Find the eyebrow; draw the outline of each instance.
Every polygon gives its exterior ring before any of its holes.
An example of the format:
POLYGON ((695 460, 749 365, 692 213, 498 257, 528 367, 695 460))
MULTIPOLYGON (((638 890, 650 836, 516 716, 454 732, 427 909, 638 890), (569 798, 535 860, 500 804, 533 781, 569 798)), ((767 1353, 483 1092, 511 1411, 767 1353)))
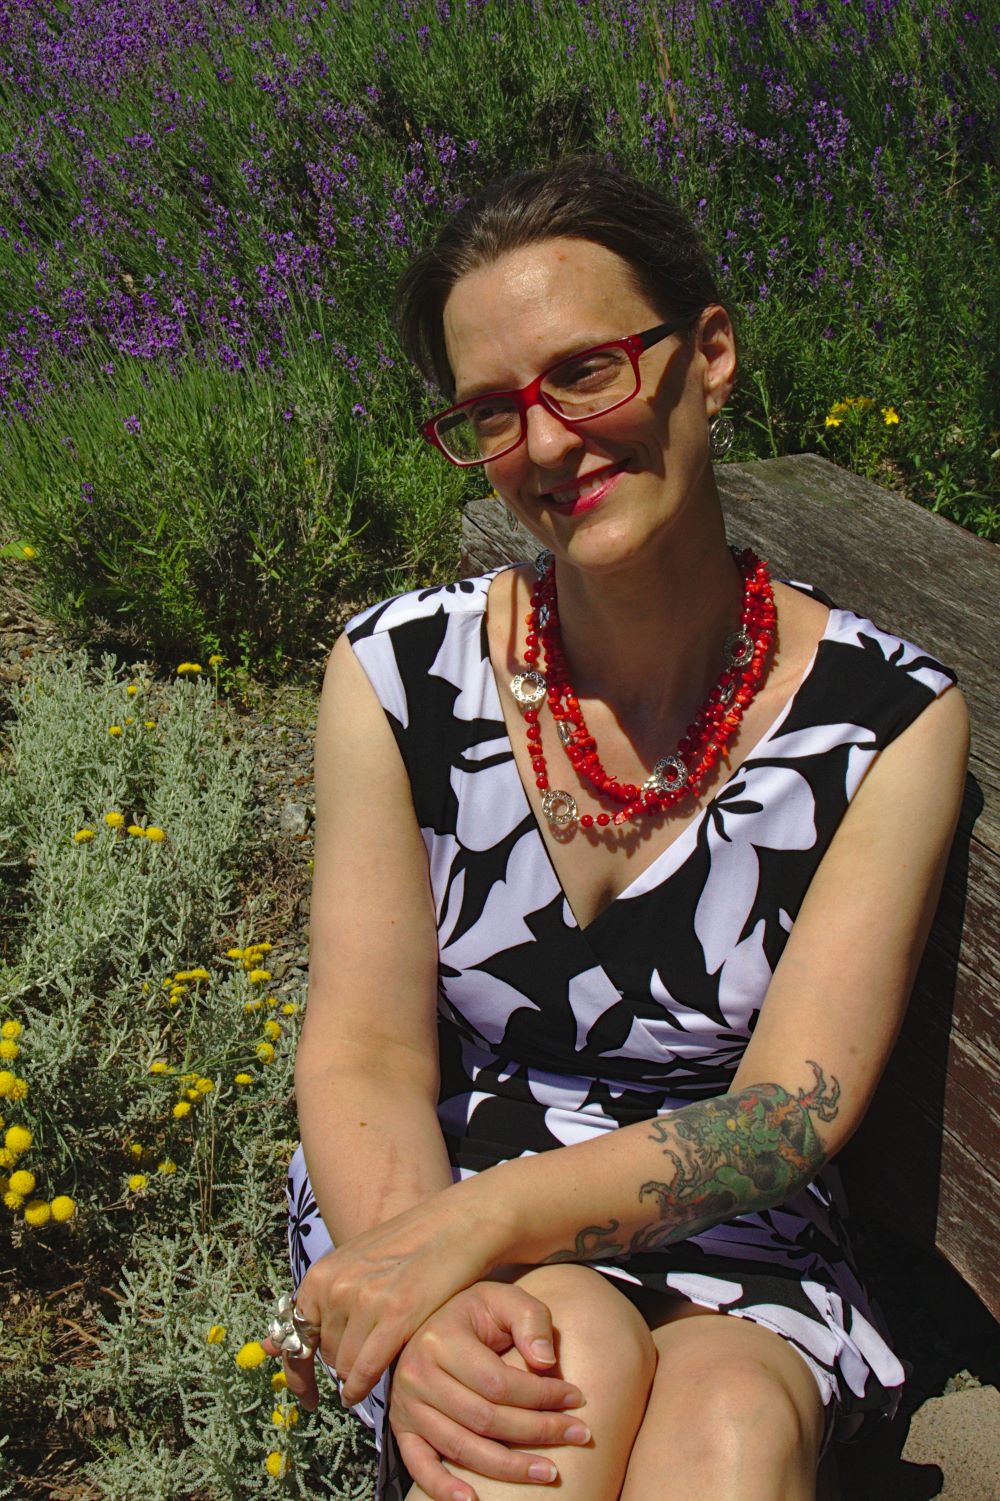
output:
MULTIPOLYGON (((537 373, 541 373, 566 360, 608 343, 613 343, 626 336, 618 335, 603 335, 584 340, 576 340, 546 362, 537 373)), ((514 384, 483 383, 476 384, 460 395, 457 388, 453 404, 457 405, 484 395, 501 394, 522 389, 514 384)))

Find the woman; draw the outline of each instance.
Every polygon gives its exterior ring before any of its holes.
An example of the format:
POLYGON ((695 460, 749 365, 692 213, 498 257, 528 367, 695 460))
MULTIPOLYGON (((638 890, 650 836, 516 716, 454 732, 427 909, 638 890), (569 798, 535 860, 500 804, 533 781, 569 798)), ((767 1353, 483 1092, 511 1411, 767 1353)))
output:
MULTIPOLYGON (((951 674, 918 651, 726 547, 709 431, 733 389, 735 335, 693 231, 657 194, 586 159, 496 184, 459 213, 403 280, 403 340, 451 398, 424 432, 453 463, 481 463, 498 496, 545 550, 540 561, 387 602, 356 618, 330 656, 317 735, 317 826, 310 997, 296 1072, 304 1151, 291 1170, 298 1317, 319 1328, 319 1354, 340 1379, 343 1397, 384 1430, 379 1497, 512 1501, 557 1478, 574 1501, 812 1498, 825 1443, 893 1410, 904 1374, 856 1278, 829 1161, 859 1125, 895 1039, 938 892, 963 787, 968 726, 951 674)), ((310 1356, 286 1362, 290 1387, 312 1406, 318 1396, 310 1356)))

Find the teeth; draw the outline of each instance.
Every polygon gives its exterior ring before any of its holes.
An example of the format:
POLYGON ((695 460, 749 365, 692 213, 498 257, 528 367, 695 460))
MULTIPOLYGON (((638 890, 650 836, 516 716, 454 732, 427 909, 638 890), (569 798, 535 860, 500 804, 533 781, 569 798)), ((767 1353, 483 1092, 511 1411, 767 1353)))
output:
POLYGON ((605 471, 588 481, 572 492, 562 492, 550 495, 555 504, 570 504, 581 498, 586 498, 605 485, 617 470, 605 471))

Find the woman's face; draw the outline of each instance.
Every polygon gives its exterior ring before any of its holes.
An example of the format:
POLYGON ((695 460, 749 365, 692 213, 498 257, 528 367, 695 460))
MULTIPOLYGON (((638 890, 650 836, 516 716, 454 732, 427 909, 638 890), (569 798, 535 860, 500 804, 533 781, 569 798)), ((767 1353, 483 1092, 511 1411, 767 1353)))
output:
MULTIPOLYGON (((729 397, 735 365, 735 350, 728 315, 718 306, 702 313, 690 342, 675 333, 640 355, 641 389, 631 401, 607 415, 571 426, 539 404, 527 411, 527 436, 519 448, 485 466, 487 479, 529 530, 559 556, 589 569, 616 569, 670 535, 714 495, 708 444, 708 423, 729 397)), ((559 237, 516 250, 458 280, 443 310, 446 347, 456 383, 456 401, 492 390, 520 389, 559 359, 597 344, 653 328, 665 319, 634 286, 624 260, 594 242, 559 237)))

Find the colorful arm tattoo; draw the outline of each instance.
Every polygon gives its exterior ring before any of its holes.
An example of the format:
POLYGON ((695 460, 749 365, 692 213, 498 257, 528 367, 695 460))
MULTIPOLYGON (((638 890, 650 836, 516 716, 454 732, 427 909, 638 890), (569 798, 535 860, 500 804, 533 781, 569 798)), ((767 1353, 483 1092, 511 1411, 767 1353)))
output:
POLYGON ((588 1225, 577 1232, 572 1249, 560 1250, 545 1258, 546 1263, 593 1260, 602 1257, 626 1257, 672 1244, 740 1214, 765 1209, 786 1201, 809 1183, 826 1159, 812 1119, 831 1122, 838 1113, 840 1086, 835 1078, 828 1084, 819 1065, 807 1059, 816 1076, 813 1087, 793 1095, 777 1084, 764 1084, 692 1104, 650 1122, 649 1139, 661 1145, 674 1170, 669 1181, 649 1180, 638 1191, 639 1203, 657 1211, 657 1217, 636 1229, 629 1239, 616 1218, 603 1225, 588 1225))

